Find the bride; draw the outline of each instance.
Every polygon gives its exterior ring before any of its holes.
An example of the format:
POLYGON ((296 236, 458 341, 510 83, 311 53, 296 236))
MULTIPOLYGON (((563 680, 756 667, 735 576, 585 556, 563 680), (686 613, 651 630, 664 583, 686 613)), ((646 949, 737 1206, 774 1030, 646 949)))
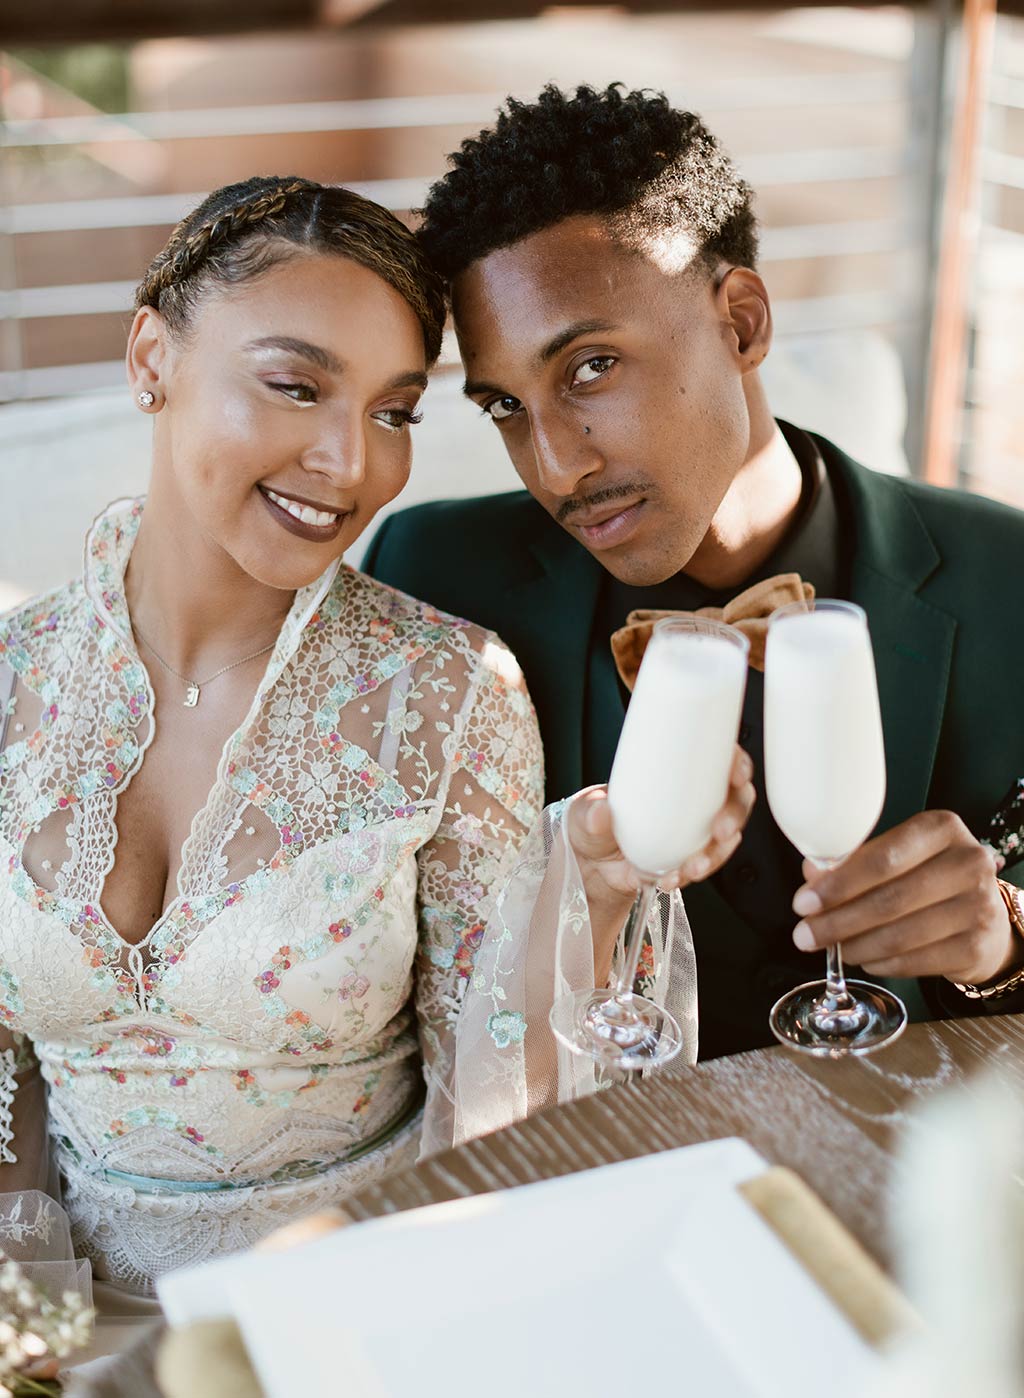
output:
MULTIPOLYGON (((383 586, 342 564, 342 554, 407 480, 418 401, 442 339, 444 292, 409 232, 392 215, 350 192, 298 179, 257 178, 215 192, 176 229, 140 284, 126 363, 135 404, 154 419, 150 495, 109 507, 88 534, 83 577, 0 618, 0 1149, 0 1191, 60 1185, 76 1243, 103 1282, 144 1297, 162 1271, 252 1243, 283 1223, 331 1203, 383 1171, 473 1130, 455 1075, 456 1030, 472 969, 501 889, 542 806, 542 759, 535 719, 515 660, 494 636, 383 586)), ((613 843, 602 792, 583 801, 569 823, 592 919, 593 967, 603 975, 634 884, 613 843)), ((521 1046, 525 1028, 510 1011, 489 1018, 488 1052, 521 1046)), ((737 767, 723 845, 709 851, 712 866, 742 823, 746 772, 737 767)), ((559 1091, 549 1077, 518 1096, 523 1111, 559 1091)), ((517 901, 531 918, 530 874, 521 874, 517 901)))

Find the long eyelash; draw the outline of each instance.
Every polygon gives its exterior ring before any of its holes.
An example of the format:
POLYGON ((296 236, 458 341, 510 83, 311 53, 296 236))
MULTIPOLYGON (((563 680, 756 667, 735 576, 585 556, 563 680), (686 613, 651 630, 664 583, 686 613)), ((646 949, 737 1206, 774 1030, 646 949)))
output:
MULTIPOLYGON (((295 390, 305 393, 309 393, 315 397, 316 391, 310 385, 301 383, 272 383, 271 387, 289 397, 295 390)), ((300 398, 295 401, 314 401, 311 399, 301 400, 300 398)))
POLYGON ((400 419, 402 424, 406 426, 416 425, 423 421, 423 413, 395 408, 383 410, 386 412, 394 415, 400 419))

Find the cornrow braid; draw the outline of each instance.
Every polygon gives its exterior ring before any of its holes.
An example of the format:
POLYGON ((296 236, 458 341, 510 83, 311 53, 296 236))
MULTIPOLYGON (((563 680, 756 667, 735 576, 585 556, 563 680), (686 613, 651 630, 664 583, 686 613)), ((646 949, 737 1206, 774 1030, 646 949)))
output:
POLYGON ((135 309, 147 304, 158 309, 161 293, 190 278, 218 244, 233 240, 249 228, 283 209, 288 195, 307 189, 319 188, 310 181, 295 179, 287 184, 271 189, 220 213, 190 230, 189 226, 206 204, 217 198, 215 194, 175 228, 167 244, 151 265, 145 278, 136 291, 135 309))
POLYGON ((136 288, 135 307, 151 306, 159 311, 173 332, 184 336, 203 295, 211 286, 237 284, 253 279, 299 250, 345 256, 378 275, 404 298, 421 321, 428 364, 433 363, 440 351, 446 308, 443 282, 427 261, 416 237, 389 211, 349 190, 296 177, 258 177, 215 191, 178 224, 136 288))

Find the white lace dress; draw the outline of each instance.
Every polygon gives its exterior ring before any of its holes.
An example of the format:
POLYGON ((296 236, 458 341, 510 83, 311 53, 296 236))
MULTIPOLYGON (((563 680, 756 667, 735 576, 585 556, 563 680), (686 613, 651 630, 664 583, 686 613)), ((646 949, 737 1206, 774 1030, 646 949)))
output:
POLYGON ((49 1128, 77 1248, 91 1258, 98 1277, 143 1295, 166 1269, 250 1245, 282 1222, 328 1203, 417 1152, 426 1076, 427 1117, 450 1121, 455 1024, 493 900, 542 804, 541 754, 535 721, 516 662, 494 637, 341 566, 297 594, 246 719, 224 747, 215 783, 186 840, 176 896, 140 946, 130 948, 103 916, 103 883, 115 857, 117 799, 142 764, 157 721, 151 684, 134 645, 122 582, 142 506, 123 502, 102 516, 88 538, 84 578, 0 620, 0 771, 0 1023, 30 1041, 49 1089, 49 1128))

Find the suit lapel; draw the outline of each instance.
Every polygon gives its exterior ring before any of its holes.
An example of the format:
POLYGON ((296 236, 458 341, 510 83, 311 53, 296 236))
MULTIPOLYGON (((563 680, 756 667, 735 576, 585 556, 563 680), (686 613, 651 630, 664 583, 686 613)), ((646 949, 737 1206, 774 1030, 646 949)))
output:
POLYGON ((508 607, 516 612, 518 637, 513 645, 527 675, 531 694, 545 738, 546 785, 548 801, 571 794, 583 785, 583 751, 589 646, 602 570, 599 564, 576 542, 543 514, 544 529, 531 528, 523 540, 524 556, 531 562, 523 577, 507 586, 508 607))
POLYGON ((956 626, 953 618, 922 599, 917 592, 942 560, 908 493, 897 480, 861 468, 825 440, 817 439, 832 477, 845 496, 855 530, 850 596, 867 612, 876 660, 888 773, 887 796, 879 828, 887 829, 926 807, 945 706, 956 626))

